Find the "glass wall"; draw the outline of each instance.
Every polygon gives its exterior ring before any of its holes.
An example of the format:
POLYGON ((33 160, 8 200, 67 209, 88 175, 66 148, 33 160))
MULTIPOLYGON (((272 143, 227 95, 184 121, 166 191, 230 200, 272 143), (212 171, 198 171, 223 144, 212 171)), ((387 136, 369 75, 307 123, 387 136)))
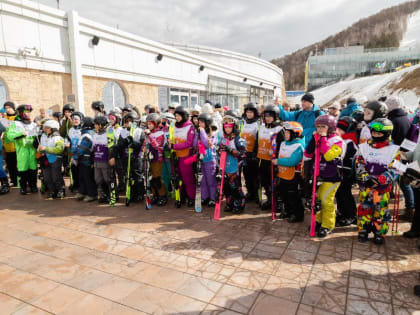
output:
POLYGON ((249 85, 239 83, 215 77, 209 77, 209 82, 208 97, 214 104, 219 103, 223 106, 229 106, 229 108, 234 110, 237 109, 239 110, 242 106, 250 101, 251 89, 249 85))
POLYGON ((108 112, 116 107, 118 107, 122 108, 126 103, 126 99, 124 91, 118 83, 114 81, 110 81, 105 84, 105 85, 102 92, 102 102, 103 100, 105 106, 105 110, 108 112))

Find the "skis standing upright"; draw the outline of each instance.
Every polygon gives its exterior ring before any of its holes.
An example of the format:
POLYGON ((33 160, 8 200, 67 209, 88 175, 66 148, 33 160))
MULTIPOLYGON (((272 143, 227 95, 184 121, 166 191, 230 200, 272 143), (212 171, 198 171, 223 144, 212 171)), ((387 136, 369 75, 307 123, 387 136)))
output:
MULTIPOLYGON (((275 192, 276 184, 276 177, 274 164, 270 161, 271 163, 271 204, 272 220, 275 221, 276 219, 276 196, 275 192)), ((271 140, 272 152, 271 158, 274 159, 276 158, 276 150, 277 144, 276 140, 277 138, 277 134, 275 133, 271 136, 271 140)))
MULTIPOLYGON (((130 205, 131 197, 131 188, 133 181, 131 174, 131 157, 133 153, 133 148, 129 144, 128 153, 127 169, 126 182, 126 198, 125 205, 128 206, 130 205)), ((130 127, 130 129, 129 136, 132 138, 134 134, 136 127, 136 123, 133 122, 130 127)))
POLYGON ((146 178, 146 195, 145 202, 147 211, 152 209, 151 198, 151 181, 150 176, 151 178, 150 169, 150 159, 149 154, 150 156, 149 147, 150 143, 146 142, 146 149, 144 155, 145 176, 146 178))
MULTIPOLYGON (((176 153, 172 148, 171 157, 171 186, 172 186, 174 190, 175 200, 175 204, 176 208, 180 208, 181 206, 181 198, 180 189, 182 185, 182 181, 180 175, 180 173, 178 167, 178 159, 176 155, 176 153)), ((170 128, 169 136, 171 145, 173 145, 175 137, 174 136, 174 128, 170 128)))
POLYGON ((199 140, 198 145, 197 160, 197 164, 196 185, 196 189, 195 206, 195 210, 198 214, 202 211, 201 192, 201 183, 202 173, 201 166, 205 151, 204 144, 203 146, 200 142, 200 137, 199 140))
MULTIPOLYGON (((221 177, 220 184, 218 188, 218 199, 219 199, 215 206, 214 217, 215 221, 220 219, 220 211, 223 192, 224 179, 226 162, 227 156, 227 152, 226 150, 222 150, 220 154, 219 167, 219 171, 221 171, 221 177)), ((224 138, 222 141, 223 145, 227 146, 228 144, 228 139, 224 138)))
POLYGON ((312 192, 311 213, 310 237, 315 237, 316 223, 316 214, 315 210, 316 202, 317 177, 319 176, 320 158, 320 137, 316 134, 314 135, 315 145, 315 154, 314 152, 315 157, 313 173, 313 187, 312 192))

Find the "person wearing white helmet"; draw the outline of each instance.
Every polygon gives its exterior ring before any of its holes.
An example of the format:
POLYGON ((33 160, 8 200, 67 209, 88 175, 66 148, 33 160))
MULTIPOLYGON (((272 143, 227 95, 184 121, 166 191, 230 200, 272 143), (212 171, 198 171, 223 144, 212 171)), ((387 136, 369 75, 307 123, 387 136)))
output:
POLYGON ((62 166, 62 159, 64 148, 64 139, 60 136, 59 131, 60 126, 58 122, 54 120, 47 120, 43 125, 43 131, 45 136, 42 136, 38 150, 40 153, 44 154, 46 158, 42 166, 43 168, 44 180, 49 192, 48 199, 64 199, 64 190, 63 192, 64 183, 61 170, 62 166))

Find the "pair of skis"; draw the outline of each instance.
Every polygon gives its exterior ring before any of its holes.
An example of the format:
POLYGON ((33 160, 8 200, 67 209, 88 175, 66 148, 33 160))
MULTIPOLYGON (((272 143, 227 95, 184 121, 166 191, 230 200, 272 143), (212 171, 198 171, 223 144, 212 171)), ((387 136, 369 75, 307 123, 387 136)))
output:
POLYGON ((198 144, 197 161, 196 185, 195 210, 198 213, 202 212, 201 187, 202 171, 201 167, 203 158, 205 154, 205 149, 204 145, 199 141, 201 141, 200 136, 198 140, 198 144))
MULTIPOLYGON (((272 220, 275 221, 276 219, 276 196, 275 192, 276 186, 276 173, 275 175, 276 168, 272 162, 270 160, 271 164, 271 204, 272 220)), ((277 138, 277 134, 275 132, 271 137, 271 144, 272 150, 271 159, 276 159, 277 138)))
MULTIPOLYGON (((133 183, 133 181, 131 173, 131 157, 133 153, 133 148, 129 144, 128 153, 127 169, 126 178, 126 193, 125 191, 126 196, 125 205, 128 207, 130 205, 131 199, 131 187, 133 183)), ((130 127, 130 129, 129 136, 133 138, 134 134, 136 127, 136 123, 133 122, 130 127)))
MULTIPOLYGON (((223 150, 220 154, 219 165, 219 170, 221 173, 221 177, 220 184, 218 188, 218 201, 216 204, 214 212, 214 220, 219 220, 220 218, 220 212, 223 193, 223 189, 225 173, 227 155, 227 151, 223 150)), ((228 146, 229 142, 229 140, 223 137, 222 142, 224 146, 228 146)))
MULTIPOLYGON (((182 181, 180 175, 180 173, 178 167, 178 159, 176 155, 176 153, 172 148, 171 153, 171 185, 174 191, 175 199, 175 204, 176 208, 180 208, 181 206, 181 198, 180 189, 182 185, 182 181)), ((173 145, 175 142, 174 129, 173 127, 169 129, 169 135, 170 143, 173 145)))
POLYGON ((151 184, 150 159, 150 155, 149 148, 150 144, 146 141, 146 148, 144 158, 145 169, 146 185, 146 192, 145 203, 147 211, 152 209, 151 198, 151 184))
POLYGON ((311 237, 315 237, 316 227, 316 210, 315 212, 316 203, 317 191, 316 193, 317 187, 317 180, 319 175, 320 159, 320 139, 319 135, 315 134, 314 136, 315 144, 315 158, 313 172, 313 180, 311 208, 311 216, 310 235, 311 237))

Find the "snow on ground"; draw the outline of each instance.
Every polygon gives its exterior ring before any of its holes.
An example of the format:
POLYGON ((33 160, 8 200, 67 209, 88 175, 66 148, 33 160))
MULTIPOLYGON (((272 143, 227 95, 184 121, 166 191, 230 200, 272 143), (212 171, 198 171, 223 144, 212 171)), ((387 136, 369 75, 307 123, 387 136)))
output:
POLYGON ((420 10, 415 12, 408 18, 407 30, 403 37, 402 41, 400 43, 400 49, 403 50, 409 50, 415 48, 420 48, 420 10))

